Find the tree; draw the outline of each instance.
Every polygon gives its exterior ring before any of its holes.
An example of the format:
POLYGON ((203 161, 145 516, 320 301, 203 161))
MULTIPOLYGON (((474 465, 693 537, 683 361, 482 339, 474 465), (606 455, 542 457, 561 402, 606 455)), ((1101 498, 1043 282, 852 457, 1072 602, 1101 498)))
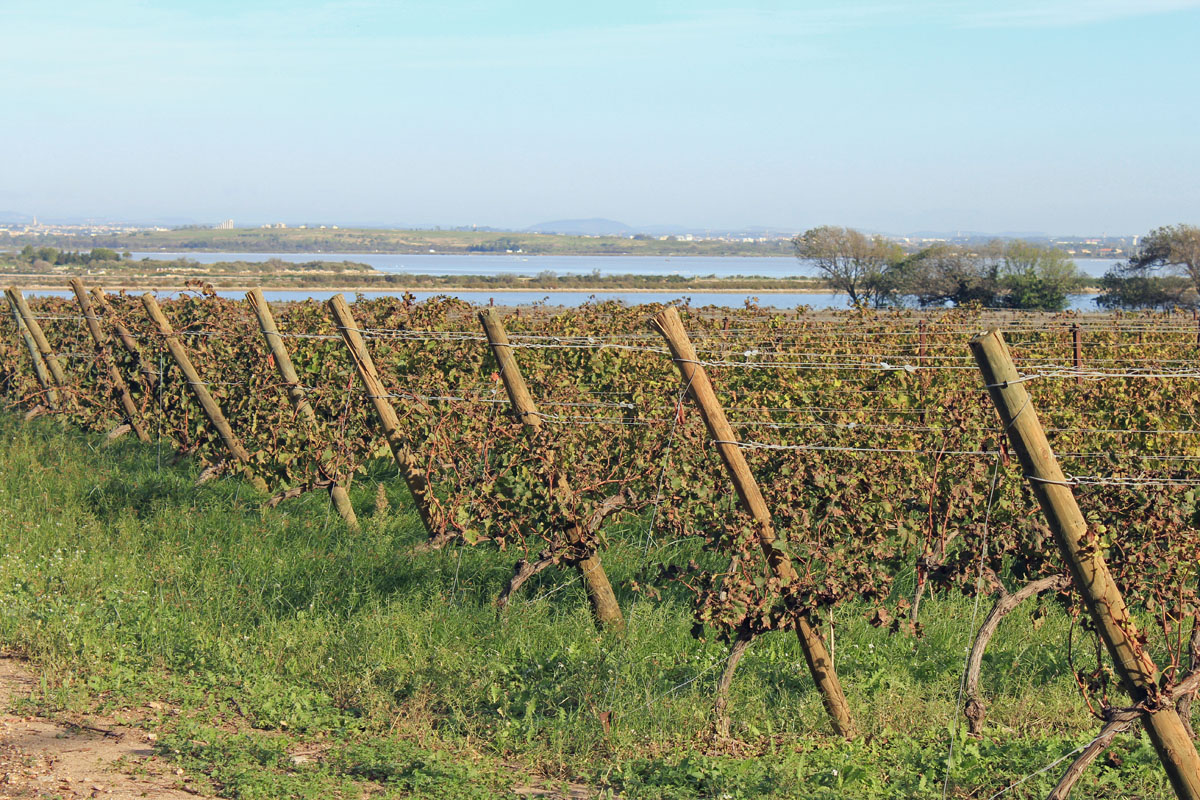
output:
POLYGON ((811 261, 824 275, 835 291, 846 293, 852 306, 871 304, 877 307, 887 304, 892 298, 886 279, 887 273, 902 261, 902 252, 899 246, 877 235, 870 237, 854 229, 834 226, 819 226, 793 238, 793 245, 798 259, 811 261))
POLYGON ((1021 240, 1014 240, 1004 244, 998 272, 999 285, 1003 295, 1002 304, 1011 308, 1060 311, 1066 307, 1067 294, 1079 285, 1080 276, 1077 267, 1067 254, 1058 249, 1021 240))
POLYGON ((998 255, 994 246, 977 251, 945 243, 937 243, 909 256, 889 272, 886 281, 894 297, 911 297, 921 306, 942 306, 949 302, 955 305, 975 303, 988 307, 997 305, 998 284, 997 277, 999 264, 998 255))
POLYGON ((499 237, 494 239, 481 241, 470 245, 466 248, 468 252, 498 252, 502 253, 510 251, 517 252, 521 249, 521 243, 518 239, 510 237, 499 237))
POLYGON ((1159 276, 1144 274, 1127 274, 1124 267, 1118 266, 1108 271, 1100 280, 1101 294, 1095 299, 1100 308, 1117 309, 1165 309, 1173 307, 1197 305, 1197 294, 1188 278, 1181 276, 1159 276))
POLYGON ((1195 289, 1200 293, 1200 227, 1184 224, 1158 227, 1143 238, 1139 252, 1131 257, 1120 272, 1126 277, 1140 275, 1144 276, 1152 271, 1163 270, 1170 274, 1186 277, 1195 289))
POLYGON ((88 263, 95 261, 118 261, 122 258, 116 251, 108 248, 98 247, 100 248, 93 248, 89 256, 85 257, 88 263))

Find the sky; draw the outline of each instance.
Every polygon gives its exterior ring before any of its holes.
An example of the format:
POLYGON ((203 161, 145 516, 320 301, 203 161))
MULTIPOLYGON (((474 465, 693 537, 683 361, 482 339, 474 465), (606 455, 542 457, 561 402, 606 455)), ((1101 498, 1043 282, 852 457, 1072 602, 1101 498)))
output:
POLYGON ((622 0, 594 3, 421 0, 3 1, 0 14, 0 210, 56 218, 262 222, 523 228, 549 219, 604 217, 632 224, 714 228, 761 226, 795 232, 826 223, 897 234, 924 230, 1122 235, 1180 222, 1200 223, 1200 0, 910 0, 761 0, 753 2, 622 0))

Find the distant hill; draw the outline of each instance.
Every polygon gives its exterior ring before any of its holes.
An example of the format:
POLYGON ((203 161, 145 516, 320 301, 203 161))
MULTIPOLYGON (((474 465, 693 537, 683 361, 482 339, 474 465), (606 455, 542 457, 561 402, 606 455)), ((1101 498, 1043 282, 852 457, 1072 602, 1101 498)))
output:
POLYGON ((634 229, 623 223, 612 220, 599 218, 581 219, 558 220, 539 223, 526 229, 526 232, 535 233, 602 236, 617 235, 628 235, 634 233, 634 229))
POLYGON ((914 231, 907 235, 917 238, 931 238, 977 240, 1006 239, 1041 239, 1048 238, 1047 233, 1036 231, 1016 231, 984 232, 971 230, 937 231, 914 231))
POLYGON ((0 223, 28 223, 32 222, 32 217, 28 215, 13 211, 0 211, 0 223))

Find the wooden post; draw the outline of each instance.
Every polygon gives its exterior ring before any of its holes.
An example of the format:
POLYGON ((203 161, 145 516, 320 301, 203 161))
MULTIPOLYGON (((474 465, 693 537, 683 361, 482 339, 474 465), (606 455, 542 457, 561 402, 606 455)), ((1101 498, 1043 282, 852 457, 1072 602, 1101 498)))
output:
MULTIPOLYGON (((478 315, 500 368, 499 373, 505 387, 515 414, 528 430, 536 432, 541 429, 542 421, 521 374, 500 317, 492 308, 478 315)), ((587 557, 575 562, 584 583, 594 615, 602 626, 614 629, 624 628, 624 619, 611 584, 602 565, 599 555, 593 551, 587 557)), ((556 490, 564 494, 573 493, 565 475, 556 468, 553 479, 556 490)), ((583 539, 584 533, 578 524, 572 524, 567 533, 568 541, 575 545, 583 539)))
MULTIPOLYGON (((1118 588, 1110 574, 1094 533, 1089 532, 1069 484, 1060 468, 1001 334, 995 330, 974 337, 969 344, 991 397, 1027 477, 1052 530, 1060 550, 1069 567, 1074 582, 1112 659, 1117 672, 1135 704, 1154 699, 1160 692, 1158 669, 1140 642, 1139 633, 1118 588)), ((1200 800, 1200 757, 1173 703, 1165 703, 1144 715, 1142 720, 1179 799, 1200 800)))
MULTIPOLYGON (((236 460, 245 465, 249 464, 251 456, 234 432, 193 366, 185 349, 151 293, 142 294, 142 300, 148 314, 160 333, 164 337, 167 348, 181 370, 193 394, 210 422, 216 430, 229 453, 236 460)), ((270 492, 267 483, 259 476, 247 471, 248 479, 255 488, 265 493, 270 492)))
MULTIPOLYGON (((920 377, 920 385, 923 390, 927 388, 930 380, 930 373, 923 369, 926 363, 927 351, 927 321, 923 318, 918 321, 918 368, 922 370, 920 377)), ((919 415, 920 425, 924 427, 927 423, 927 395, 922 391, 921 398, 921 411, 919 415)))
POLYGON ((6 292, 11 303, 15 305, 31 336, 58 389, 65 395, 64 402, 70 403, 64 372, 39 323, 30 310, 22 292, 14 287, 10 287, 6 292))
POLYGON ((126 384, 111 357, 108 336, 102 331, 82 281, 74 277, 69 283, 76 297, 96 349, 97 365, 98 369, 106 369, 119 403, 121 413, 140 441, 149 442, 150 438, 145 429, 137 418, 137 408, 130 395, 126 384))
POLYGON ((116 315, 103 290, 98 287, 93 287, 92 295, 96 302, 108 315, 119 340, 126 351, 133 356, 146 383, 146 390, 151 393, 157 388, 159 377, 147 364, 143 358, 141 350, 133 334, 127 329, 116 315))
MULTIPOLYGON (((260 289, 255 288, 246 294, 246 300, 258 319, 261 330, 273 357, 276 369, 286 385, 286 391, 295 411, 315 426, 317 418, 291 361, 289 353, 276 325, 268 304, 260 289)), ((346 489, 327 475, 329 481, 329 494, 334 507, 350 528, 358 529, 358 522, 346 489)))
POLYGON ((431 541, 439 542, 443 539, 433 506, 428 479, 416 455, 407 448, 399 428, 399 419, 387 397, 388 393, 381 381, 349 308, 341 294, 335 294, 327 303, 378 416, 382 430, 415 504, 431 541))
MULTIPOLYGON (((650 327, 664 336, 685 385, 697 405, 744 508, 752 515, 758 525, 760 546, 775 576, 785 585, 798 581, 798 576, 789 556, 775 544, 776 537, 770 513, 756 481, 743 455, 721 406, 674 307, 668 307, 650 320, 650 327)), ((831 658, 809 612, 799 611, 795 617, 795 629, 811 673, 837 734, 849 738, 856 736, 855 726, 831 658)))
POLYGON ((49 408, 53 410, 58 410, 58 395, 54 387, 53 379, 33 337, 20 312, 14 297, 6 291, 6 296, 9 302, 15 325, 30 354, 36 378, 41 386, 49 408))
POLYGON ((1081 369, 1082 363, 1082 342, 1081 329, 1077 322, 1071 325, 1073 345, 1073 366, 1076 370, 1081 369))

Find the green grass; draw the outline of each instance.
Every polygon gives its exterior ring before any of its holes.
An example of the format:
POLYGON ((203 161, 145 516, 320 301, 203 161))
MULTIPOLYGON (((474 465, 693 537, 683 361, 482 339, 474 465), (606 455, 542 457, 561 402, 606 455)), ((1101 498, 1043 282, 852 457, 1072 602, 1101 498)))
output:
MULTIPOLYGON (((574 574, 550 569, 528 584, 505 615, 491 606, 516 556, 482 548, 411 553, 423 535, 400 484, 383 464, 353 488, 364 530, 350 534, 320 495, 307 496, 264 514, 253 491, 232 480, 193 487, 194 466, 167 467, 157 448, 129 440, 101 449, 98 437, 65 430, 54 419, 26 423, 0 413, 0 643, 32 659, 43 680, 29 702, 39 711, 106 712, 158 731, 160 751, 228 797, 358 797, 367 789, 384 797, 505 797, 514 785, 582 782, 602 793, 631 798, 940 798, 951 736, 957 737, 949 796, 986 797, 1087 741, 1098 726, 1082 709, 1065 660, 1066 619, 1055 611, 1036 629, 1020 611, 1003 624, 985 663, 985 685, 991 696, 987 735, 965 740, 954 710, 973 606, 965 599, 933 598, 924 604, 926 631, 920 641, 871 628, 858 608, 838 611, 836 663, 865 737, 851 745, 831 737, 793 635, 775 634, 753 643, 733 686, 734 741, 716 744, 710 735, 713 691, 727 646, 693 639, 687 600, 667 590, 654 601, 624 588, 648 575, 640 527, 614 532, 604 559, 629 622, 625 636, 597 634, 574 574), (388 486, 390 509, 374 513, 376 481, 388 486), (611 733, 598 721, 612 711, 611 733)), ((1075 797, 1170 797, 1153 751, 1144 737, 1128 736, 1088 774, 1075 797)), ((1005 797, 1043 797, 1062 767, 1024 783, 1005 797)))
POLYGON ((72 250, 106 247, 118 250, 179 252, 198 251, 350 253, 454 253, 519 251, 526 255, 640 255, 663 256, 794 256, 791 239, 778 239, 765 242, 730 242, 711 240, 681 241, 615 236, 596 237, 516 232, 342 228, 290 228, 284 229, 237 228, 233 229, 180 228, 167 231, 142 230, 134 233, 93 236, 54 235, 9 237, 8 245, 15 251, 28 244, 36 248, 46 246, 72 250))

